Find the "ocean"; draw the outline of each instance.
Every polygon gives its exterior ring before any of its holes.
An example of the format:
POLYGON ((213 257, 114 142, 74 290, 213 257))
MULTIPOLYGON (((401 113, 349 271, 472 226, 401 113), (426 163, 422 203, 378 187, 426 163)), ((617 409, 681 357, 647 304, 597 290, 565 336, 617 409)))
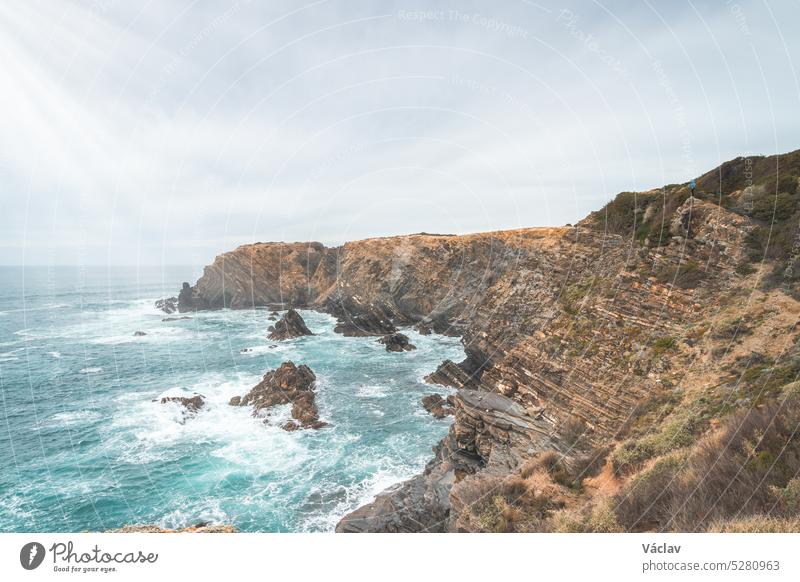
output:
POLYGON ((199 273, 188 267, 141 268, 113 267, 0 267, 0 532, 104 531, 128 524, 153 524, 174 529, 202 522, 231 524, 241 531, 287 532, 332 531, 339 518, 387 487, 419 473, 432 456, 431 449, 446 433, 451 421, 434 419, 421 407, 420 398, 430 393, 449 394, 448 389, 425 384, 422 379, 445 359, 461 360, 465 355, 458 339, 404 330, 418 350, 391 354, 373 338, 347 338, 333 332, 334 318, 311 311, 300 312, 315 335, 282 342, 267 341, 269 309, 225 310, 188 314, 191 318, 171 320, 152 306, 156 299, 176 295, 182 281, 195 281, 199 273), (288 360, 309 365, 317 376, 317 405, 328 428, 287 432, 279 427, 289 416, 288 406, 275 408, 267 420, 252 417, 250 409, 228 406, 230 397, 245 394, 268 371, 288 360), (206 396, 206 408, 184 420, 179 404, 160 404, 159 397, 193 392, 206 396))

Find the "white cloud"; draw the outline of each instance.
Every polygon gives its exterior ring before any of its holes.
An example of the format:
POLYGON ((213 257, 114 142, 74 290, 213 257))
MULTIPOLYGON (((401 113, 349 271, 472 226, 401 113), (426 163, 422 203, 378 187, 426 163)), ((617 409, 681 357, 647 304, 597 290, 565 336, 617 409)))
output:
POLYGON ((797 147, 799 90, 792 59, 800 42, 790 29, 792 3, 737 2, 737 10, 715 3, 628 6, 545 3, 544 11, 526 3, 425 3, 426 15, 411 15, 419 7, 406 2, 349 3, 345 2, 218 4, 186 1, 139 5, 117 2, 20 2, 0 6, 0 263, 161 263, 207 263, 218 253, 250 240, 319 240, 333 244, 352 238, 421 231, 462 232, 576 221, 619 190, 648 188, 690 178, 737 154, 783 152, 797 147))

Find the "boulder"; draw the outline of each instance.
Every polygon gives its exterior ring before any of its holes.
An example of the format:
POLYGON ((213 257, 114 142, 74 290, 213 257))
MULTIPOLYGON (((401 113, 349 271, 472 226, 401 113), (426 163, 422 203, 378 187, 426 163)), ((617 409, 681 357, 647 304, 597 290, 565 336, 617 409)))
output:
POLYGON ((297 366, 291 361, 282 363, 278 369, 267 372, 260 383, 253 388, 243 397, 233 397, 228 404, 235 406, 252 406, 254 416, 260 415, 261 411, 277 405, 292 404, 291 414, 294 421, 289 421, 283 425, 284 430, 292 431, 301 428, 321 428, 328 425, 320 420, 315 400, 314 384, 316 377, 312 370, 306 365, 297 366))
POLYGON ((378 343, 385 345, 386 351, 395 352, 410 351, 416 349, 416 346, 410 343, 409 339, 406 335, 399 333, 391 333, 393 334, 388 334, 378 340, 378 343))
POLYGON ((432 394, 422 398, 421 401, 424 408, 436 418, 441 419, 454 414, 454 397, 449 395, 446 399, 437 394, 432 394))
POLYGON ((293 309, 289 309, 283 317, 272 326, 269 327, 269 332, 268 339, 275 340, 284 340, 304 336, 309 336, 313 334, 306 325, 303 319, 297 311, 293 309))

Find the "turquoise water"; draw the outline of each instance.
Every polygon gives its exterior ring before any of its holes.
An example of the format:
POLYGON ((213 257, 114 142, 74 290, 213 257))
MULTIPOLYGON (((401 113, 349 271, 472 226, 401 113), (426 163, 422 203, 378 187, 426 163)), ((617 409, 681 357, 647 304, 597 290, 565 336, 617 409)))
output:
POLYGON ((446 434, 450 421, 433 419, 419 405, 422 395, 447 391, 421 382, 445 358, 460 360, 464 354, 457 338, 422 336, 405 329, 418 351, 388 354, 373 338, 346 338, 332 332, 334 320, 325 314, 301 311, 314 336, 279 343, 267 341, 268 310, 204 312, 182 321, 162 321, 166 315, 153 309, 154 299, 175 294, 181 282, 198 278, 189 268, 1 268, 0 274, 0 531, 69 531, 104 530, 136 523, 154 523, 166 527, 182 527, 202 521, 229 523, 244 531, 331 531, 342 514, 370 500, 379 491, 420 471, 431 456, 431 447, 446 434), (226 405, 231 396, 245 394, 265 372, 288 360, 309 365, 317 375, 317 399, 321 419, 331 424, 330 428, 287 433, 278 427, 289 414, 288 407, 277 408, 266 422, 252 417, 249 410, 226 405), (161 395, 197 391, 207 398, 207 408, 183 423, 178 405, 152 402, 161 395))

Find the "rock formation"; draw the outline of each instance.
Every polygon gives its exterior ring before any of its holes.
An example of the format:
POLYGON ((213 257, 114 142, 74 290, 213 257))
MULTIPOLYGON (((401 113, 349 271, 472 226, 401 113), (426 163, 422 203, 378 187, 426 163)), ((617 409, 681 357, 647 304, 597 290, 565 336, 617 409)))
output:
MULTIPOLYGON (((554 455, 558 463, 547 461, 548 489, 556 479, 582 479, 589 473, 585 459, 597 457, 615 470, 610 482, 643 472, 651 460, 693 444, 736 406, 756 406, 759 386, 730 383, 731 371, 758 350, 764 371, 784 365, 783 379, 796 377, 780 346, 795 345, 800 331, 795 326, 800 309, 795 251, 800 151, 774 158, 737 159, 697 179, 698 191, 694 198, 684 183, 642 193, 624 193, 573 227, 534 228, 456 236, 426 234, 368 239, 329 249, 317 243, 257 243, 220 255, 179 304, 245 308, 289 301, 295 306, 323 311, 338 318, 338 333, 383 336, 412 324, 441 333, 460 333, 467 357, 462 363, 445 362, 426 380, 456 388, 453 425, 422 474, 379 495, 375 501, 343 518, 337 531, 453 531, 481 527, 482 519, 470 519, 475 491, 519 474, 545 479, 527 466, 554 455), (719 318, 749 321, 749 338, 721 341, 713 334, 719 318), (671 448, 656 439, 663 433, 671 448)), ((583 503, 590 514, 594 501, 566 487, 555 505, 527 520, 525 528, 546 528, 563 498, 583 503)), ((483 508, 505 530, 497 507, 483 508)), ((772 395, 783 386, 769 384, 772 395)))
POLYGON ((399 333, 394 333, 390 334, 387 334, 377 341, 385 346, 386 351, 391 352, 395 352, 410 351, 416 349, 416 346, 410 343, 409 339, 406 335, 399 333))
POLYGON ((454 414, 454 408, 455 400, 453 396, 448 396, 446 399, 437 394, 432 394, 422 398, 421 403, 426 410, 436 418, 441 419, 454 414))
POLYGON ((303 319, 297 311, 293 309, 289 309, 284 316, 273 325, 269 327, 269 332, 268 339, 273 340, 284 340, 304 336, 314 335, 306 325, 303 319))
POLYGON ((297 366, 291 361, 282 363, 278 369, 267 372, 260 383, 250 390, 245 396, 231 398, 230 405, 236 406, 252 406, 254 416, 259 416, 264 410, 277 405, 288 404, 292 405, 291 415, 294 420, 283 424, 284 429, 290 431, 302 428, 321 428, 328 425, 320 420, 315 400, 314 385, 316 377, 312 370, 306 365, 297 366))
POLYGON ((178 396, 166 397, 162 397, 160 401, 163 404, 175 402, 183 406, 188 412, 196 412, 203 408, 205 404, 205 398, 201 395, 195 395, 190 397, 178 396))
POLYGON ((205 397, 199 394, 189 396, 167 396, 160 399, 161 404, 175 403, 180 405, 180 415, 177 420, 180 424, 184 424, 188 420, 194 417, 199 411, 205 407, 205 397))
POLYGON ((119 529, 111 530, 107 533, 236 533, 237 531, 233 526, 221 524, 212 524, 205 522, 200 522, 196 524, 185 528, 175 529, 170 529, 151 524, 127 525, 119 529))
POLYGON ((160 310, 168 314, 172 314, 178 310, 178 299, 175 297, 168 298, 160 299, 155 302, 155 307, 160 310))

